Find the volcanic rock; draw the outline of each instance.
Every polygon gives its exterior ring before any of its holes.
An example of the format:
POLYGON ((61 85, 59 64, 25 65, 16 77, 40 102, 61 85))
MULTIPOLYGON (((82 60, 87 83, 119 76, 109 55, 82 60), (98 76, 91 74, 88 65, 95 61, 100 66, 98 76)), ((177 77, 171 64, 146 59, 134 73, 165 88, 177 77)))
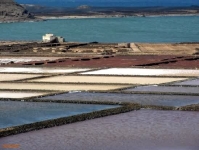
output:
POLYGON ((13 1, 15 0, 1 0, 0 3, 0 22, 15 22, 26 21, 30 21, 35 19, 36 18, 23 7, 15 2, 13 1))

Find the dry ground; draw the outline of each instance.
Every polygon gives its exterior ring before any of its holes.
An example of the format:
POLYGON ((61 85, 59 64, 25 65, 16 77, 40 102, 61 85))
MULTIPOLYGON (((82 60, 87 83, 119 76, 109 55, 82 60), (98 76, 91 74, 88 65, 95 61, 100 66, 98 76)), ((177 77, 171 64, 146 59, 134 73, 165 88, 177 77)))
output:
POLYGON ((199 48, 199 44, 163 44, 165 43, 159 44, 155 44, 140 43, 142 44, 138 43, 140 44, 136 44, 143 54, 144 53, 152 53, 150 54, 156 53, 163 54, 180 55, 191 55, 193 54, 198 51, 195 49, 199 48))

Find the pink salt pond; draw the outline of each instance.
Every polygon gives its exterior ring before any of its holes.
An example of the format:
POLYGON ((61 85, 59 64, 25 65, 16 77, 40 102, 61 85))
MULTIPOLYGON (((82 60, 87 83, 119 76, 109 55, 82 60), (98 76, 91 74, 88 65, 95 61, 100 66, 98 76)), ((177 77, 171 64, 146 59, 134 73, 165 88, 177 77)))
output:
POLYGON ((198 150, 199 146, 199 130, 198 126, 199 122, 199 113, 197 112, 166 111, 148 110, 141 110, 122 114, 81 122, 71 124, 62 126, 45 129, 38 131, 34 131, 27 133, 6 137, 0 139, 0 146, 6 143, 16 143, 20 145, 20 149, 34 149, 36 150, 41 149, 56 150, 54 149, 65 150, 126 150, 198 150))

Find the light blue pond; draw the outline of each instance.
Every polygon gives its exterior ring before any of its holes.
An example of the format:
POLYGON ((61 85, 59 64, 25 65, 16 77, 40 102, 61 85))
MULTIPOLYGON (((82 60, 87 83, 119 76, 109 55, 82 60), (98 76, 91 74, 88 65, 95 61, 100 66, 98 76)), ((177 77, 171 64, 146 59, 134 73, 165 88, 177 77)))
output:
POLYGON ((108 105, 101 105, 81 104, 76 104, 56 103, 47 103, 39 102, 41 103, 31 102, 16 102, 4 101, 0 101, 0 128, 3 128, 15 126, 36 122, 53 119, 81 114, 84 113, 89 113, 95 111, 103 110, 106 109, 119 107, 120 106, 108 105))

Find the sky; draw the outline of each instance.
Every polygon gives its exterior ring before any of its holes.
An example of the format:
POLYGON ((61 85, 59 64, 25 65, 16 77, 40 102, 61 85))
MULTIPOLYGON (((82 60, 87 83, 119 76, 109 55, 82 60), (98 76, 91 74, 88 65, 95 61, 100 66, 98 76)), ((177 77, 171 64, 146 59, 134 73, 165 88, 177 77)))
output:
POLYGON ((14 0, 17 2, 21 4, 36 4, 50 6, 63 6, 67 7, 83 5, 84 4, 92 6, 132 6, 136 7, 143 6, 184 6, 199 5, 199 0, 14 0))

